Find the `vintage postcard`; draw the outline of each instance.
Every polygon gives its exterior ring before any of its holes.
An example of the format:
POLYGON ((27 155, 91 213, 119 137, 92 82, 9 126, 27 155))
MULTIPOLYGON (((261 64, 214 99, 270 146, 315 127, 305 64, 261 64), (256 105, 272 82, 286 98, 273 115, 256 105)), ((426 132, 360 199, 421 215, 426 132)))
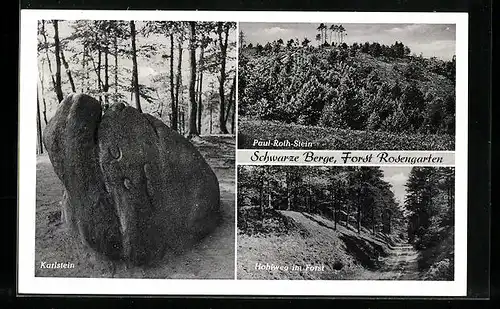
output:
POLYGON ((18 290, 20 294, 240 295, 331 296, 456 296, 466 295, 467 175, 467 14, 417 13, 129 11, 21 10, 19 177, 18 290))
POLYGON ((358 23, 321 22, 317 23, 240 23, 240 37, 241 43, 239 59, 238 149, 316 149, 351 150, 455 150, 456 24, 358 23))

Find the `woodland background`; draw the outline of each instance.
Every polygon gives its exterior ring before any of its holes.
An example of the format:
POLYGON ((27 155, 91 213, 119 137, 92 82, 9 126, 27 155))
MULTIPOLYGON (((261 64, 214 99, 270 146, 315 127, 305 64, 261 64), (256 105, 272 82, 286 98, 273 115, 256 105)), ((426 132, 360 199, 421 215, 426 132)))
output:
MULTIPOLYGON (((390 183, 384 180, 384 174, 380 167, 323 167, 301 166, 239 166, 238 171, 238 259, 241 266, 247 263, 247 259, 264 263, 268 260, 278 263, 298 260, 297 263, 328 262, 333 271, 321 279, 349 278, 353 279, 374 278, 394 279, 412 275, 411 279, 453 280, 454 250, 454 195, 455 177, 453 168, 413 167, 407 176, 405 201, 397 201, 390 183), (404 259, 405 252, 392 252, 395 246, 409 244, 412 256, 404 259), (383 257, 391 257, 390 261, 395 264, 390 267, 383 263, 383 257)), ((252 270, 239 268, 241 272, 253 277, 252 270)))
POLYGON ((114 102, 123 102, 158 117, 179 133, 194 136, 201 134, 226 134, 235 131, 235 95, 236 24, 229 22, 118 21, 114 20, 103 21, 85 20, 70 21, 42 20, 38 22, 38 54, 39 76, 37 108, 37 127, 39 134, 55 112, 59 102, 70 92, 85 93, 97 98, 105 108, 114 102))

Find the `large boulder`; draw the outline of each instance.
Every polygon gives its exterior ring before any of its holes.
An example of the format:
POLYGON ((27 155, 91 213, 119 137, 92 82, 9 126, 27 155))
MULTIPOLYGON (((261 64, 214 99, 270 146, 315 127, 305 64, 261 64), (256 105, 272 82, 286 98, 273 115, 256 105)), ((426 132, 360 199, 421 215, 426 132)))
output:
POLYGON ((55 172, 63 184, 66 190, 63 202, 63 212, 70 225, 90 247, 114 259, 120 258, 122 240, 119 229, 119 224, 113 200, 105 187, 98 159, 97 129, 101 118, 101 110, 100 103, 91 97, 84 95, 70 95, 61 102, 55 114, 47 125, 44 131, 44 143, 55 172))
POLYGON ((189 141, 156 118, 120 103, 112 105, 103 115, 99 102, 87 95, 69 95, 60 105, 44 132, 44 142, 55 171, 65 187, 67 200, 63 202, 65 216, 69 223, 89 246, 111 258, 121 258, 136 264, 145 264, 161 258, 166 251, 181 252, 212 231, 218 223, 220 195, 217 177, 198 151, 189 141))
POLYGON ((120 103, 112 106, 106 111, 99 127, 98 137, 99 145, 99 159, 107 189, 111 194, 116 205, 122 233, 124 253, 132 260, 149 260, 162 254, 162 250, 169 249, 179 252, 214 228, 218 218, 220 192, 216 176, 197 149, 186 139, 151 115, 141 113, 136 109, 120 103))

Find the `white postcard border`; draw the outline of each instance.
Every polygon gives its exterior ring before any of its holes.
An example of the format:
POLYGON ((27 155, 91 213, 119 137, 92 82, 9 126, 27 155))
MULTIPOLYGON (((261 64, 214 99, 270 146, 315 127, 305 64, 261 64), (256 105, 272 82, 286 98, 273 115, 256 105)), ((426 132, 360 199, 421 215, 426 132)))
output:
POLYGON ((18 240, 18 294, 93 294, 97 295, 120 294, 143 295, 294 295, 327 296, 466 296, 467 246, 467 193, 468 75, 468 13, 380 13, 358 12, 261 12, 221 11, 119 11, 46 10, 21 10, 20 65, 19 138, 18 240), (234 21, 239 22, 327 22, 331 21, 345 23, 403 23, 456 24, 456 73, 456 121, 457 125, 455 157, 456 175, 455 254, 455 281, 374 281, 352 280, 327 281, 323 280, 203 280, 80 278, 57 278, 35 277, 35 268, 36 154, 36 110, 34 106, 36 99, 37 72, 36 49, 37 41, 36 28, 38 19, 75 20, 79 19, 164 20, 234 21))

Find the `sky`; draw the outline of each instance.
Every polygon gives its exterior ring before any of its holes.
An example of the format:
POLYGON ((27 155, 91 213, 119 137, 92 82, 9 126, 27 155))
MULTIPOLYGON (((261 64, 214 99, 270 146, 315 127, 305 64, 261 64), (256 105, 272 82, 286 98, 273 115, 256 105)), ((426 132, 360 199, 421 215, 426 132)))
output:
MULTIPOLYGON (((381 44, 391 45, 396 41, 402 42, 410 48, 412 53, 426 57, 435 57, 446 60, 450 60, 455 53, 456 35, 456 29, 455 25, 435 24, 342 24, 346 31, 347 35, 344 40, 348 44, 356 42, 360 43, 369 42, 378 42, 381 44)), ((285 43, 290 39, 298 38, 301 43, 305 36, 312 41, 311 44, 318 44, 314 37, 319 33, 316 29, 319 24, 305 23, 240 23, 240 31, 244 32, 246 44, 251 43, 254 45, 257 43, 263 44, 282 38, 285 43)), ((332 23, 327 23, 328 28, 332 23)), ((330 31, 327 36, 330 37, 330 31)))
POLYGON ((404 198, 406 193, 406 189, 405 185, 408 179, 409 174, 412 168, 413 167, 394 167, 381 167, 382 172, 383 170, 384 177, 383 179, 388 182, 392 185, 391 189, 393 192, 397 201, 402 205, 404 202, 404 198))

